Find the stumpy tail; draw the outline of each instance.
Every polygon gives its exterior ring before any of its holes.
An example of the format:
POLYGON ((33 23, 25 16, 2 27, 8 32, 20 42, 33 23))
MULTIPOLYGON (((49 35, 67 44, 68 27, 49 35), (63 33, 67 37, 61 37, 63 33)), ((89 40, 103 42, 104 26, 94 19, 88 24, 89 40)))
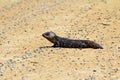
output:
POLYGON ((92 41, 90 42, 89 43, 89 47, 95 49, 103 49, 103 47, 99 44, 92 41))
POLYGON ((97 44, 96 47, 98 49, 103 49, 103 47, 99 44, 97 44))
POLYGON ((94 43, 94 46, 93 44, 92 48, 97 49, 103 49, 103 48, 100 44, 94 43))

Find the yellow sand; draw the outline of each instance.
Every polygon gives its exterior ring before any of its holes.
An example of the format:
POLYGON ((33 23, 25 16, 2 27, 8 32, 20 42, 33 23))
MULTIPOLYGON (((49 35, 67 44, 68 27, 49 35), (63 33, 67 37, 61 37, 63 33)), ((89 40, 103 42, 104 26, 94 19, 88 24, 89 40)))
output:
POLYGON ((0 80, 120 80, 120 0, 0 0, 0 80), (50 46, 54 45, 41 36, 42 32, 43 33, 47 31, 53 31, 58 35, 64 37, 74 39, 88 39, 96 42, 102 45, 104 49, 103 50, 95 49, 75 49, 53 48, 43 48, 46 46, 50 46))

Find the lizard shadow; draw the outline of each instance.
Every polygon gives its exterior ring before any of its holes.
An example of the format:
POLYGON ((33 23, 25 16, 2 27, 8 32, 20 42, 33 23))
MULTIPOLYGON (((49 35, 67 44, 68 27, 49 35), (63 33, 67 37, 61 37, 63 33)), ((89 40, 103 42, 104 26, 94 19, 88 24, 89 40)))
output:
POLYGON ((46 48, 54 48, 51 46, 43 46, 38 48, 41 48, 39 49, 46 48))
POLYGON ((88 49, 86 48, 76 48, 64 47, 59 47, 47 46, 43 46, 39 47, 39 49, 48 48, 58 49, 62 48, 67 49, 81 49, 79 50, 84 49, 88 49))

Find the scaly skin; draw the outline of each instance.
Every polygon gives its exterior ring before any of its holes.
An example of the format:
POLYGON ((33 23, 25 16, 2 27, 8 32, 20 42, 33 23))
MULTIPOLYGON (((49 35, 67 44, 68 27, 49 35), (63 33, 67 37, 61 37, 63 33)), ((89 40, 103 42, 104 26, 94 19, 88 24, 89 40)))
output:
POLYGON ((66 38, 64 38, 57 36, 54 32, 50 31, 51 32, 46 32, 41 35, 46 38, 48 40, 54 44, 52 47, 57 47, 70 48, 88 48, 99 49, 103 49, 103 47, 96 43, 92 41, 88 40, 74 40, 66 38))

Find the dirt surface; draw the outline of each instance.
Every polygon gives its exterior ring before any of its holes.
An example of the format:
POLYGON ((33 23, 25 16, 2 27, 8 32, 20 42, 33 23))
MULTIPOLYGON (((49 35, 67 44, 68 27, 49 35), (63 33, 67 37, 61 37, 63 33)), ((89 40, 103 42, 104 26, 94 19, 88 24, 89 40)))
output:
POLYGON ((120 80, 120 0, 0 0, 0 80, 120 80), (44 46, 50 46, 54 45, 41 36, 42 32, 43 33, 47 31, 53 31, 58 35, 64 37, 74 39, 86 39, 94 41, 102 45, 104 49, 81 49, 47 48, 44 46))

